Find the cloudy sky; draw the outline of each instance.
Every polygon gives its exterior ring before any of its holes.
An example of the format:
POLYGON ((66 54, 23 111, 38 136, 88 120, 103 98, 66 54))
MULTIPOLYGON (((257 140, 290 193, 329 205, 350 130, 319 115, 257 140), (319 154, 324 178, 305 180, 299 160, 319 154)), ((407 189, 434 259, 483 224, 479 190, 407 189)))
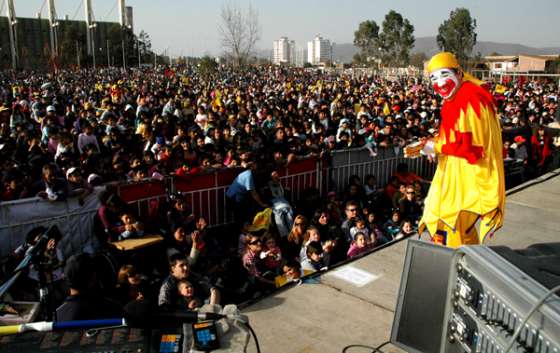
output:
MULTIPOLYGON (((458 7, 466 7, 477 22, 478 40, 522 44, 535 47, 560 47, 560 0, 382 0, 236 0, 228 2, 245 9, 251 4, 257 10, 261 29, 261 39, 257 45, 258 49, 271 49, 273 40, 286 35, 301 47, 318 33, 336 43, 350 43, 353 39, 353 33, 363 20, 374 20, 381 26, 384 16, 392 9, 398 11, 415 26, 415 37, 436 36, 439 25, 449 17, 449 12, 458 7)), ((127 5, 134 7, 134 24, 136 34, 141 28, 150 34, 154 48, 161 52, 167 49, 171 55, 192 55, 217 54, 221 52, 219 33, 220 9, 226 0, 126 0, 127 5)), ((91 0, 96 20, 109 21, 118 21, 117 0, 91 0)), ((65 14, 74 19, 84 19, 83 0, 55 0, 58 17, 63 18, 65 14)), ((23 17, 35 17, 46 0, 14 0, 17 15, 23 17)), ((42 17, 47 17, 46 4, 42 11, 42 17)), ((1 5, 8 0, 0 0, 1 5)), ((5 6, 1 13, 5 16, 5 6)))

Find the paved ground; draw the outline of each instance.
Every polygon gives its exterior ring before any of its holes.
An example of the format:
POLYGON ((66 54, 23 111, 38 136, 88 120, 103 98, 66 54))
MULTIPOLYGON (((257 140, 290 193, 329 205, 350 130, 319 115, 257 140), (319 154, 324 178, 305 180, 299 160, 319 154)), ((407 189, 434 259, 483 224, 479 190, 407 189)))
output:
MULTIPOLYGON (((252 325, 259 337, 262 352, 273 353, 284 353, 341 352, 346 345, 357 344, 375 346, 389 339, 404 258, 406 243, 402 241, 387 248, 380 249, 365 257, 327 272, 319 277, 312 283, 295 286, 258 301, 243 310, 249 317, 252 325), (346 271, 346 278, 352 278, 355 283, 372 279, 372 281, 358 285, 337 277, 338 271, 346 271)), ((560 169, 508 192, 505 225, 494 237, 488 241, 488 245, 504 245, 513 248, 524 248, 534 243, 560 241, 560 169)), ((383 348, 383 352, 401 352, 398 348, 390 345, 383 348)), ((353 348, 348 353, 372 352, 363 348, 353 348)), ((248 352, 256 352, 252 341, 248 352)))

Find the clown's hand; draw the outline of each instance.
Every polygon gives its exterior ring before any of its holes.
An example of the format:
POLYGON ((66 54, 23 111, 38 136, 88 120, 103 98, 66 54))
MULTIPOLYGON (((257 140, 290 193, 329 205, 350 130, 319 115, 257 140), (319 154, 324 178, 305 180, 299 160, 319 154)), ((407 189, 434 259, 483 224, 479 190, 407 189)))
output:
POLYGON ((414 142, 404 147, 404 156, 407 158, 417 158, 421 156, 427 156, 432 161, 435 157, 434 141, 430 139, 423 139, 420 141, 414 142))
POLYGON ((419 141, 406 145, 404 148, 404 157, 407 158, 416 158, 420 157, 423 147, 423 143, 419 141))
POLYGON ((424 144, 422 150, 421 149, 421 154, 426 156, 430 159, 433 160, 435 157, 435 152, 434 141, 432 140, 427 140, 424 144))

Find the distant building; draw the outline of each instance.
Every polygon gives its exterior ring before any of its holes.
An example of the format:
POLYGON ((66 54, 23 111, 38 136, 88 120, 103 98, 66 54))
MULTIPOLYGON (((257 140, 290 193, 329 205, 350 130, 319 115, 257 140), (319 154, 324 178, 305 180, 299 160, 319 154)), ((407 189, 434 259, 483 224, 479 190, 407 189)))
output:
POLYGON ((330 41, 326 39, 324 39, 318 34, 313 40, 307 43, 307 62, 313 65, 323 64, 327 62, 332 61, 332 45, 330 41))
POLYGON ((558 59, 559 55, 527 55, 522 54, 514 56, 485 56, 485 62, 491 72, 495 73, 518 72, 531 72, 536 73, 543 72, 543 73, 547 71, 547 65, 558 59))
POLYGON ((299 47, 301 48, 296 48, 295 53, 295 60, 294 65, 298 67, 303 67, 304 65, 307 61, 307 49, 305 48, 303 48, 299 47))
POLYGON ((283 64, 295 64, 295 43, 293 40, 291 41, 286 37, 281 37, 281 38, 273 42, 273 55, 272 59, 273 63, 278 65, 283 64))

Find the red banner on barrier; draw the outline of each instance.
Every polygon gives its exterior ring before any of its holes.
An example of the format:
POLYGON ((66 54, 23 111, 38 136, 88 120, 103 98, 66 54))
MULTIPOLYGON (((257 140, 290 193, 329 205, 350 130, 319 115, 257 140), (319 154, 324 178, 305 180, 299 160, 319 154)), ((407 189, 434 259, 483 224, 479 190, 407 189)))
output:
POLYGON ((137 200, 167 195, 164 184, 162 181, 155 180, 153 181, 149 181, 136 183, 124 184, 119 186, 119 196, 126 202, 132 202, 137 200))

